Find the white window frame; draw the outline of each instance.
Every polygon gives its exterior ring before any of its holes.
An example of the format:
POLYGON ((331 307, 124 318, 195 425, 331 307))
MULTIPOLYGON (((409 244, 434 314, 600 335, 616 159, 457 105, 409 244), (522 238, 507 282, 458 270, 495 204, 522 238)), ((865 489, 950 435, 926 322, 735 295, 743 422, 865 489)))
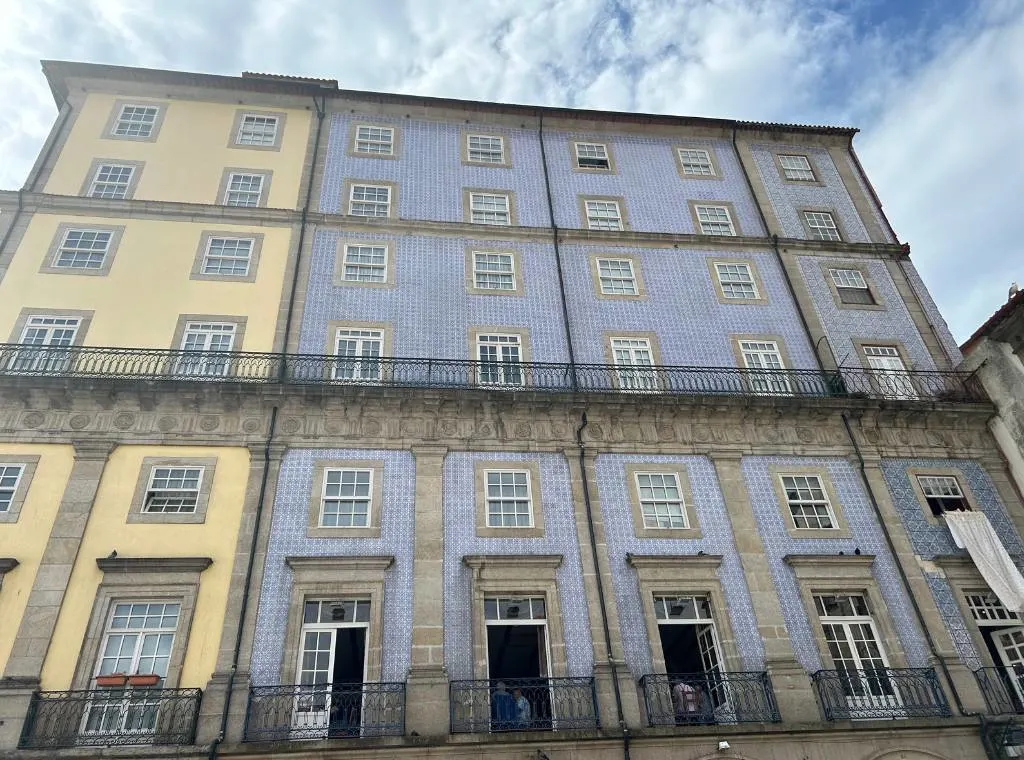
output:
POLYGON ((238 326, 234 323, 194 321, 187 322, 182 332, 180 351, 185 352, 177 361, 177 374, 186 375, 190 377, 222 377, 229 373, 231 366, 231 357, 226 355, 233 352, 238 326), (226 348, 222 347, 224 337, 228 339, 226 348), (201 346, 197 343, 197 338, 201 338, 201 346), (204 356, 204 354, 215 354, 212 356, 204 356), (219 346, 214 348, 215 342, 219 346))
POLYGON ((486 290, 498 292, 515 293, 517 289, 517 280, 518 274, 515 267, 515 256, 509 252, 479 251, 475 250, 471 252, 473 267, 473 288, 480 290, 486 290), (502 261, 507 260, 508 271, 481 268, 479 257, 501 257, 502 261), (493 277, 504 278, 510 278, 510 287, 499 287, 488 283, 488 279, 493 277))
POLYGON ((55 373, 65 371, 69 366, 73 357, 72 349, 82 324, 81 317, 57 315, 28 315, 18 343, 26 348, 14 350, 6 364, 6 369, 14 372, 39 373, 55 373), (53 350, 45 347, 66 348, 67 351, 53 350), (44 347, 42 350, 33 350, 34 347, 44 347))
POLYGON ((332 467, 324 469, 318 520, 318 526, 322 528, 361 529, 370 529, 372 523, 374 483, 374 473, 372 468, 362 468, 332 467), (337 518, 346 517, 350 518, 350 524, 346 525, 340 524, 329 525, 325 523, 326 509, 328 502, 351 502, 354 508, 349 512, 338 511, 333 515, 337 518), (352 475, 357 479, 350 484, 353 488, 353 494, 345 497, 340 491, 346 484, 344 480, 347 473, 352 475), (355 517, 363 514, 356 511, 355 504, 365 502, 366 507, 364 524, 355 524, 355 517), (363 485, 357 481, 362 474, 367 476, 365 497, 356 494, 356 489, 363 485), (338 495, 328 495, 328 485, 337 485, 339 490, 338 495), (338 473, 340 477, 338 484, 332 484, 328 482, 332 473, 338 473))
POLYGON ((395 128, 391 126, 368 124, 356 124, 355 131, 353 153, 363 156, 385 156, 390 157, 394 156, 395 134, 395 128), (370 147, 386 147, 386 150, 374 150, 370 147), (379 130, 380 134, 376 137, 371 130, 379 130), (365 136, 361 135, 363 130, 368 130, 365 136))
POLYGON ((141 511, 148 514, 196 514, 205 473, 205 467, 192 465, 154 465, 151 469, 149 480, 144 497, 141 511), (194 487, 156 487, 157 476, 164 480, 188 480, 192 471, 196 471, 194 487), (176 505, 163 504, 158 508, 153 508, 152 501, 156 499, 176 499, 180 499, 181 503, 176 505), (173 471, 182 471, 182 475, 175 477, 173 471))
POLYGON ((0 461, 0 513, 8 513, 14 502, 14 498, 17 493, 20 483, 25 471, 25 465, 0 461))
POLYGON ((88 197, 114 200, 125 199, 128 195, 137 170, 137 166, 126 164, 120 164, 113 162, 100 164, 96 168, 89 189, 88 197), (118 177, 115 182, 109 177, 102 179, 103 173, 118 169, 118 177), (127 171, 126 178, 123 172, 127 171))
POLYGON ((656 392, 659 387, 653 347, 649 339, 640 337, 612 336, 609 341, 613 362, 617 368, 616 372, 619 390, 629 392, 656 392), (635 361, 645 355, 650 360, 649 364, 635 361), (628 358, 628 362, 623 360, 628 358))
POLYGON ((251 238, 216 235, 211 235, 207 240, 200 272, 204 275, 210 275, 222 277, 234 277, 243 278, 248 277, 251 269, 253 253, 255 249, 255 240, 251 238), (225 245, 233 246, 236 252, 240 251, 242 243, 247 244, 244 257, 240 255, 228 255, 225 245), (240 272, 236 271, 226 272, 222 270, 225 265, 230 266, 233 270, 239 262, 245 262, 244 270, 240 272), (218 254, 213 252, 215 242, 221 246, 221 250, 218 254), (214 260, 219 261, 218 269, 214 270, 211 265, 214 260))
POLYGON ((494 226, 511 226, 511 197, 509 193, 497 192, 485 192, 469 191, 470 223, 494 226), (482 206, 478 208, 478 203, 483 203, 487 199, 504 199, 504 211, 492 203, 490 208, 482 206))
POLYGON ((714 262, 715 270, 723 297, 728 300, 760 300, 760 295, 753 272, 753 268, 750 264, 743 262, 714 262), (733 288, 750 288, 750 295, 745 292, 738 294, 733 288), (740 277, 739 269, 745 270, 747 280, 735 278, 740 277))
POLYGON ((385 343, 385 334, 382 328, 338 327, 335 333, 334 346, 335 359, 332 366, 332 380, 350 383, 379 383, 383 376, 383 363, 385 343), (341 341, 353 342, 355 346, 355 353, 340 354, 341 341), (364 353, 367 347, 376 344, 377 353, 364 353))
POLYGON ((160 106, 148 104, 126 103, 121 105, 118 115, 111 129, 111 136, 130 139, 147 139, 152 137, 160 116, 160 106), (126 113, 129 109, 149 115, 151 111, 151 118, 133 118, 134 113, 126 117, 126 113), (146 127, 144 132, 141 127, 146 127), (133 129, 138 126, 140 129, 133 129))
POLYGON ((728 207, 720 204, 695 204, 694 208, 699 225, 701 234, 719 236, 736 236, 736 228, 728 207), (719 231, 722 225, 728 225, 728 232, 719 231), (719 212, 725 213, 725 220, 721 219, 719 212), (711 211, 715 212, 715 219, 711 215, 711 211))
POLYGON ((597 257, 598 281, 601 294, 612 296, 639 296, 639 288, 632 259, 625 258, 597 257), (628 276, 622 276, 621 264, 625 264, 628 271, 628 276), (628 292, 621 292, 616 288, 622 288, 627 282, 630 288, 628 292), (619 267, 618 271, 612 271, 612 267, 619 267))
POLYGON ((65 230, 52 262, 54 268, 65 269, 72 271, 101 271, 106 263, 114 237, 114 232, 107 230, 100 230, 84 228, 69 228, 65 230), (91 237, 93 245, 101 238, 105 238, 102 248, 98 248, 82 246, 83 238, 91 237), (69 246, 69 238, 73 235, 79 236, 79 246, 69 246), (77 265, 77 258, 80 255, 84 256, 85 266, 77 265), (61 263, 65 255, 70 257, 68 263, 61 263), (96 254, 100 256, 98 263, 93 259, 96 254))
POLYGON ((280 118, 274 115, 251 113, 244 113, 240 116, 238 131, 236 135, 236 145, 255 147, 272 147, 277 144, 278 134, 280 127, 280 118), (272 122, 272 127, 268 133, 268 128, 272 122), (252 124, 246 124, 251 120, 252 124))
POLYGON ((576 168, 586 171, 611 171, 612 167, 611 156, 607 143, 580 141, 574 141, 574 150, 575 164, 576 168), (582 160, 597 161, 604 161, 604 166, 595 165, 591 166, 581 164, 582 160), (593 152, 594 155, 581 156, 581 148, 584 148, 585 153, 593 152), (591 151, 591 148, 598 150, 591 151))
POLYGON ((833 213, 828 211, 804 210, 803 214, 805 223, 812 239, 824 241, 841 242, 842 236, 833 213))
MULTIPOLYGON (((941 515, 951 511, 971 511, 973 508, 956 476, 945 474, 932 474, 922 473, 915 476, 922 494, 927 502, 928 498, 938 499, 943 506, 941 515), (945 509, 945 499, 961 499, 963 504, 961 509, 945 509), (936 487, 943 487, 951 493, 935 492, 936 487)), ((928 503, 929 510, 936 517, 933 507, 928 503)))
POLYGON ((795 530, 840 530, 838 520, 826 488, 824 479, 821 475, 797 473, 780 473, 778 477, 785 497, 790 518, 795 530), (828 521, 828 525, 822 525, 822 517, 828 521), (794 481, 791 487, 787 483, 787 479, 794 481), (814 495, 815 490, 820 493, 820 498, 814 495), (797 494, 795 498, 791 495, 795 489, 797 494), (797 514, 793 509, 799 509, 801 513, 797 514), (802 495, 804 491, 809 492, 807 496, 802 495), (824 509, 824 514, 819 510, 824 509), (805 524, 801 525, 801 519, 805 524), (814 524, 809 524, 813 520, 814 524))
POLYGON ((897 688, 887 676, 877 674, 880 666, 873 661, 881 662, 881 668, 888 669, 890 665, 876 622, 870 612, 865 594, 857 593, 815 593, 813 597, 814 607, 834 668, 840 676, 848 705, 852 708, 893 708, 902 704, 897 688), (853 606, 854 615, 829 615, 820 600, 826 597, 844 597, 860 599, 865 612, 861 613, 853 606), (825 626, 840 630, 849 652, 849 657, 837 662, 825 626), (877 656, 866 656, 857 643, 869 640, 856 638, 856 628, 868 632, 877 650, 877 656), (850 673, 851 668, 847 662, 852 663, 855 673, 850 673))
POLYGON ((678 473, 659 471, 636 471, 634 475, 636 492, 645 529, 671 530, 685 530, 690 528, 682 486, 678 473), (656 486, 652 481, 656 478, 662 480, 662 485, 656 486), (641 481, 645 478, 651 479, 646 487, 641 481), (667 493, 674 488, 676 496, 671 497, 667 493), (657 489, 665 490, 665 494, 659 496, 657 489), (671 485, 666 485, 664 481, 671 478, 671 485), (645 490, 650 491, 649 495, 645 497, 645 490))
POLYGON ((348 215, 369 218, 387 218, 391 216, 393 194, 391 185, 380 185, 369 183, 352 183, 349 193, 348 215), (367 189, 372 189, 377 194, 382 190, 386 192, 386 200, 381 200, 377 197, 371 200, 366 198, 356 199, 357 190, 365 193, 367 189), (372 206, 374 213, 356 213, 355 209, 358 202, 368 209, 372 206), (375 213, 383 209, 383 214, 375 213))
POLYGON ((702 177, 717 177, 710 151, 706 149, 694 148, 677 148, 677 153, 683 174, 687 176, 702 177), (702 156, 696 154, 703 154, 702 156))
POLYGON ((515 529, 531 529, 535 527, 535 514, 531 474, 528 469, 518 469, 502 468, 502 469, 484 469, 484 503, 486 528, 515 529), (518 504, 525 501, 526 505, 527 524, 519 524, 519 515, 518 504), (492 475, 498 476, 499 480, 506 475, 513 475, 513 483, 490 483, 492 475), (497 524, 492 519, 492 503, 498 504, 500 520, 497 524), (502 505, 507 502, 513 502, 513 512, 506 512, 502 505), (514 492, 523 484, 526 491, 525 496, 520 496, 514 492), (491 485, 499 487, 499 495, 491 496, 491 485), (511 487, 514 491, 510 496, 503 493, 505 486, 511 487), (525 483, 521 484, 515 482, 516 476, 525 476, 525 483), (504 519, 509 516, 514 518, 514 524, 506 524, 504 519))
POLYGON ((777 342, 770 340, 746 339, 738 341, 745 368, 749 370, 746 374, 747 381, 752 391, 760 395, 792 395, 792 387, 783 356, 777 342))
POLYGON ((230 172, 227 179, 224 195, 224 205, 234 207, 253 208, 261 205, 266 182, 266 176, 260 173, 240 172, 230 172), (252 186, 254 179, 259 181, 255 190, 252 186), (241 186, 243 182, 248 186, 243 189, 241 186), (239 187, 232 187, 238 182, 239 187), (254 202, 249 202, 255 196, 254 202))
MULTIPOLYGON (((343 246, 342 274, 342 280, 349 283, 368 284, 377 284, 388 283, 388 248, 387 244, 367 243, 350 243, 343 246), (355 249, 367 249, 373 253, 369 254, 375 257, 382 251, 382 259, 380 263, 373 261, 354 261, 349 259, 355 249), (373 277, 365 277, 360 275, 373 273, 373 277)), ((355 255, 363 255, 359 253, 355 255)))
POLYGON ((606 231, 624 231, 624 224, 620 203, 616 200, 606 199, 584 199, 584 207, 588 229, 606 231), (614 207, 614 217, 608 214, 614 207))
POLYGON ((800 154, 778 154, 779 164, 783 171, 783 175, 786 180, 798 182, 806 181, 811 182, 817 181, 813 168, 810 163, 808 156, 800 154))
POLYGON ((466 154, 468 163, 495 166, 506 164, 505 151, 505 138, 501 135, 496 135, 470 133, 466 134, 466 154), (473 147, 473 139, 480 140, 498 140, 497 159, 494 161, 495 150, 491 148, 473 147), (481 158, 481 156, 492 156, 489 158, 481 158), (478 157, 474 159, 474 151, 478 157))
POLYGON ((526 384, 525 369, 523 362, 524 340, 521 335, 514 333, 485 333, 476 335, 477 382, 481 385, 492 387, 522 387, 526 384), (495 358, 485 358, 483 354, 487 348, 494 348, 495 358), (507 355, 515 348, 515 359, 509 359, 507 355))

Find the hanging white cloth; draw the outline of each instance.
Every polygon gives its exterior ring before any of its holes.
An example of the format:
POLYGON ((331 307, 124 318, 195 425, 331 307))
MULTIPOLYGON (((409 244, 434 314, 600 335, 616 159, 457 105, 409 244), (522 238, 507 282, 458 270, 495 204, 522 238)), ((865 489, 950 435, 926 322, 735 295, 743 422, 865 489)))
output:
POLYGON ((943 515, 956 545, 967 550, 985 581, 1006 608, 1019 614, 1024 613, 1024 575, 1018 570, 985 514, 978 511, 950 511, 943 515))

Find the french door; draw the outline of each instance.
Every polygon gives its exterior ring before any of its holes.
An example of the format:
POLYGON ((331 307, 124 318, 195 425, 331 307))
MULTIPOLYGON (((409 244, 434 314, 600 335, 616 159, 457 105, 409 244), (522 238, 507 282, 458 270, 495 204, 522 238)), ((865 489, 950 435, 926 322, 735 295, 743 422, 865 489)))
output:
POLYGON ((67 371, 71 358, 71 351, 54 350, 63 347, 72 347, 80 325, 80 319, 76 317, 44 316, 29 316, 19 342, 25 349, 15 351, 6 368, 16 372, 49 373, 67 371))
POLYGON ((997 651, 1006 670, 1020 704, 1024 704, 1024 626, 998 631, 994 635, 997 651))
POLYGON ((520 386, 525 385, 521 355, 521 341, 519 335, 479 335, 477 339, 478 364, 478 381, 480 385, 520 386))
POLYGON ((611 338, 612 359, 617 367, 618 386, 622 390, 641 392, 652 392, 657 390, 657 376, 654 370, 653 352, 650 343, 647 339, 619 338, 611 338))
POLYGON ((333 368, 333 379, 354 382, 379 382, 382 378, 382 365, 380 360, 383 343, 383 332, 379 330, 339 329, 336 338, 336 352, 338 359, 333 368))
POLYGON ((187 353, 178 360, 177 374, 193 377, 217 377, 227 375, 230 368, 230 358, 228 354, 232 351, 235 334, 235 325, 216 323, 188 323, 182 336, 181 350, 187 353))
POLYGON ((863 350, 868 364, 872 371, 872 381, 879 394, 884 397, 911 400, 918 399, 919 395, 897 349, 891 346, 864 346, 863 350))

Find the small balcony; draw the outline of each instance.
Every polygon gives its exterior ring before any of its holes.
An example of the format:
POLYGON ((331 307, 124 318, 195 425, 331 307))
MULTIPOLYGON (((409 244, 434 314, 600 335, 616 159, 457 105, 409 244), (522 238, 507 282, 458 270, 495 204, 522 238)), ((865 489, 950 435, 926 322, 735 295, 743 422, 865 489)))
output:
POLYGON ((19 748, 34 749, 136 745, 193 745, 201 697, 201 689, 116 688, 94 690, 37 692, 32 696, 19 744, 19 748))
POLYGON ((406 688, 404 683, 375 683, 259 686, 250 688, 243 738, 245 742, 364 738, 403 735, 405 731, 406 688))
POLYGON ((1017 668, 1001 666, 981 668, 973 672, 985 699, 989 714, 1002 715, 1024 714, 1024 672, 1019 672, 1017 668))
POLYGON ((951 711, 935 670, 931 668, 877 668, 864 670, 821 670, 811 675, 825 720, 869 720, 951 716, 951 711))
POLYGON ((649 726, 670 726, 749 723, 773 723, 781 720, 768 674, 764 672, 745 672, 725 673, 706 672, 683 674, 648 674, 639 679, 649 726))
POLYGON ((452 733, 490 733, 524 731, 586 730, 598 728, 598 711, 593 678, 586 677, 566 678, 537 678, 490 680, 459 680, 450 682, 450 717, 452 733))

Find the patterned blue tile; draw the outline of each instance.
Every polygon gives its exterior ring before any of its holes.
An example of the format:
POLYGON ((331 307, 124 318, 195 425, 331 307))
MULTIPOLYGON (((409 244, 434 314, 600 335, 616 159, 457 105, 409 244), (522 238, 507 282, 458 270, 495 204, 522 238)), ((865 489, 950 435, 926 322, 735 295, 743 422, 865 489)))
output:
POLYGON ((900 264, 921 301, 924 310, 930 323, 935 327, 938 337, 955 367, 963 359, 958 345, 949 328, 915 266, 909 259, 901 260, 900 264))
POLYGON ((951 637, 954 645, 963 663, 973 671, 982 666, 982 661, 977 651, 968 626, 976 625, 972 620, 969 624, 965 619, 954 596, 953 589, 946 579, 940 575, 932 573, 925 573, 925 579, 931 591, 938 610, 951 637))

